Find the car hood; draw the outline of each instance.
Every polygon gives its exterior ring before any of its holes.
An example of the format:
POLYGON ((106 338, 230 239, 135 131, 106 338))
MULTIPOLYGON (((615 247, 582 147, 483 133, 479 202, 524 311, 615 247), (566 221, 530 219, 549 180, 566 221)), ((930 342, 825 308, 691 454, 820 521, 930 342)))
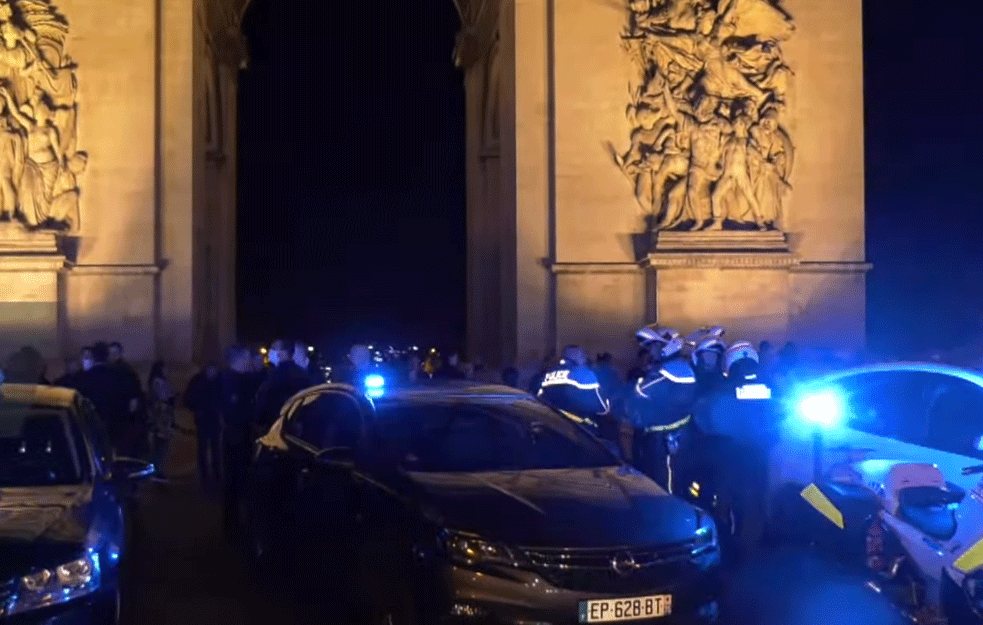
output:
POLYGON ((40 488, 0 488, 0 580, 22 574, 34 568, 59 564, 77 557, 84 546, 88 531, 92 494, 91 488, 44 487, 40 488))
POLYGON ((633 469, 625 467, 606 468, 460 473, 408 473, 409 477, 421 491, 420 499, 427 517, 449 529, 475 533, 487 539, 525 547, 594 548, 628 546, 648 546, 685 541, 692 538, 697 528, 697 513, 694 507, 670 495, 647 477, 633 469))

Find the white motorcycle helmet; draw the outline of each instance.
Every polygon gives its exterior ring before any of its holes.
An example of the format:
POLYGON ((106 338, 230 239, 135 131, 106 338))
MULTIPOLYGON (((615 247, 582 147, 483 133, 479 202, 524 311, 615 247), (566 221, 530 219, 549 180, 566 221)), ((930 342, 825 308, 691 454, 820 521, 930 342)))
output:
POLYGON ((693 348, 691 356, 692 365, 696 366, 699 365, 700 355, 705 352, 712 351, 717 353, 721 358, 727 350, 725 342, 716 336, 704 339, 693 348))
POLYGON ((710 339, 721 339, 725 333, 725 329, 719 326, 712 327, 702 327, 689 334, 685 339, 685 342, 690 349, 694 350, 703 342, 710 339))
POLYGON ((738 341, 733 344, 724 352, 723 369, 725 372, 729 372, 733 365, 739 361, 747 359, 759 364, 759 356, 757 351, 751 343, 747 341, 738 341))
POLYGON ((668 359, 680 353, 683 349, 685 344, 678 332, 673 329, 653 324, 642 328, 636 332, 636 338, 641 345, 651 349, 657 347, 659 351, 659 356, 663 359, 668 359))

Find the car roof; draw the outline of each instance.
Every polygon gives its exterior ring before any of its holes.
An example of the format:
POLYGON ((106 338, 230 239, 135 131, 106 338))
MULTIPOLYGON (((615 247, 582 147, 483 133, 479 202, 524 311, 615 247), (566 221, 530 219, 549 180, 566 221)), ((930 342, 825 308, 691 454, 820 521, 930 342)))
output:
POLYGON ((44 385, 24 384, 1 384, 0 389, 0 398, 10 401, 62 408, 71 408, 74 404, 77 391, 68 388, 44 385))
MULTIPOLYGON (((536 401, 531 395, 524 391, 503 385, 466 381, 443 381, 427 380, 410 385, 401 385, 385 386, 380 396, 371 398, 372 403, 377 406, 404 403, 428 403, 450 401, 536 401)), ((295 400, 304 398, 320 392, 335 390, 358 393, 357 389, 348 384, 336 383, 328 383, 307 388, 299 392, 284 404, 284 412, 295 400)))
POLYGON ((425 403, 450 400, 463 401, 518 401, 533 400, 532 396, 525 392, 514 388, 502 385, 462 381, 425 381, 411 386, 396 386, 385 389, 382 395, 373 401, 380 405, 399 403, 425 403))
POLYGON ((983 375, 973 370, 935 362, 924 362, 906 361, 904 362, 893 362, 859 366, 830 373, 816 379, 808 384, 818 384, 856 375, 870 373, 899 372, 913 372, 932 373, 959 378, 983 388, 983 375))

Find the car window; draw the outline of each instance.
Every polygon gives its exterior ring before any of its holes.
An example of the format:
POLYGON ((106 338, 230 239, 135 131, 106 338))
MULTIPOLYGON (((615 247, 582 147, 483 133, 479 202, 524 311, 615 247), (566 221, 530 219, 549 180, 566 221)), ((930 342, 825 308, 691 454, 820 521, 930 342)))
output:
POLYGON ((425 405, 397 404, 378 407, 374 431, 386 455, 408 471, 427 472, 473 472, 548 469, 592 468, 617 465, 618 461, 599 442, 553 411, 535 402, 500 402, 471 400, 439 402, 425 405))
POLYGON ((978 458, 983 458, 983 454, 977 448, 977 440, 983 433, 983 390, 978 385, 959 378, 940 374, 936 376, 926 394, 926 408, 928 423, 928 433, 926 445, 940 451, 978 458))
POLYGON ((354 448, 358 440, 361 429, 362 415, 358 405, 354 399, 343 393, 335 391, 329 391, 305 397, 294 410, 286 425, 286 432, 318 450, 336 447, 345 447, 354 448))
POLYGON ((104 472, 108 470, 113 458, 113 449, 105 425, 97 413, 93 404, 87 399, 80 396, 77 405, 79 415, 89 434, 90 443, 96 458, 97 470, 104 472))
POLYGON ((849 424, 851 428, 871 434, 920 445, 924 444, 927 434, 927 416, 924 409, 924 390, 928 385, 931 374, 915 371, 894 371, 862 373, 839 379, 834 384, 844 393, 849 415, 849 424))
POLYGON ((2 401, 0 405, 0 487, 24 487, 74 485, 86 482, 91 474, 89 461, 79 424, 69 409, 16 402, 2 401))

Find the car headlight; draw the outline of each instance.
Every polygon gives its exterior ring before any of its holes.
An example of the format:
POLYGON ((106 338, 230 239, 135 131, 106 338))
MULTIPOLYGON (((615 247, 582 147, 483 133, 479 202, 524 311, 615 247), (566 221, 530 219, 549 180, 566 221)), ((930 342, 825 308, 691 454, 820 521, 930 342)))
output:
POLYGON ((12 615, 66 602, 95 592, 99 586, 100 571, 98 554, 92 552, 80 558, 51 568, 37 570, 20 578, 16 589, 7 604, 6 614, 12 615))
POLYGON ((715 524, 711 516, 701 511, 697 512, 697 526, 693 548, 694 552, 701 551, 717 545, 717 532, 715 524))
POLYGON ((446 531, 441 534, 441 543, 446 553, 451 559, 468 565, 483 564, 491 564, 509 566, 519 566, 520 559, 514 551, 503 545, 490 542, 476 536, 462 533, 446 531))

